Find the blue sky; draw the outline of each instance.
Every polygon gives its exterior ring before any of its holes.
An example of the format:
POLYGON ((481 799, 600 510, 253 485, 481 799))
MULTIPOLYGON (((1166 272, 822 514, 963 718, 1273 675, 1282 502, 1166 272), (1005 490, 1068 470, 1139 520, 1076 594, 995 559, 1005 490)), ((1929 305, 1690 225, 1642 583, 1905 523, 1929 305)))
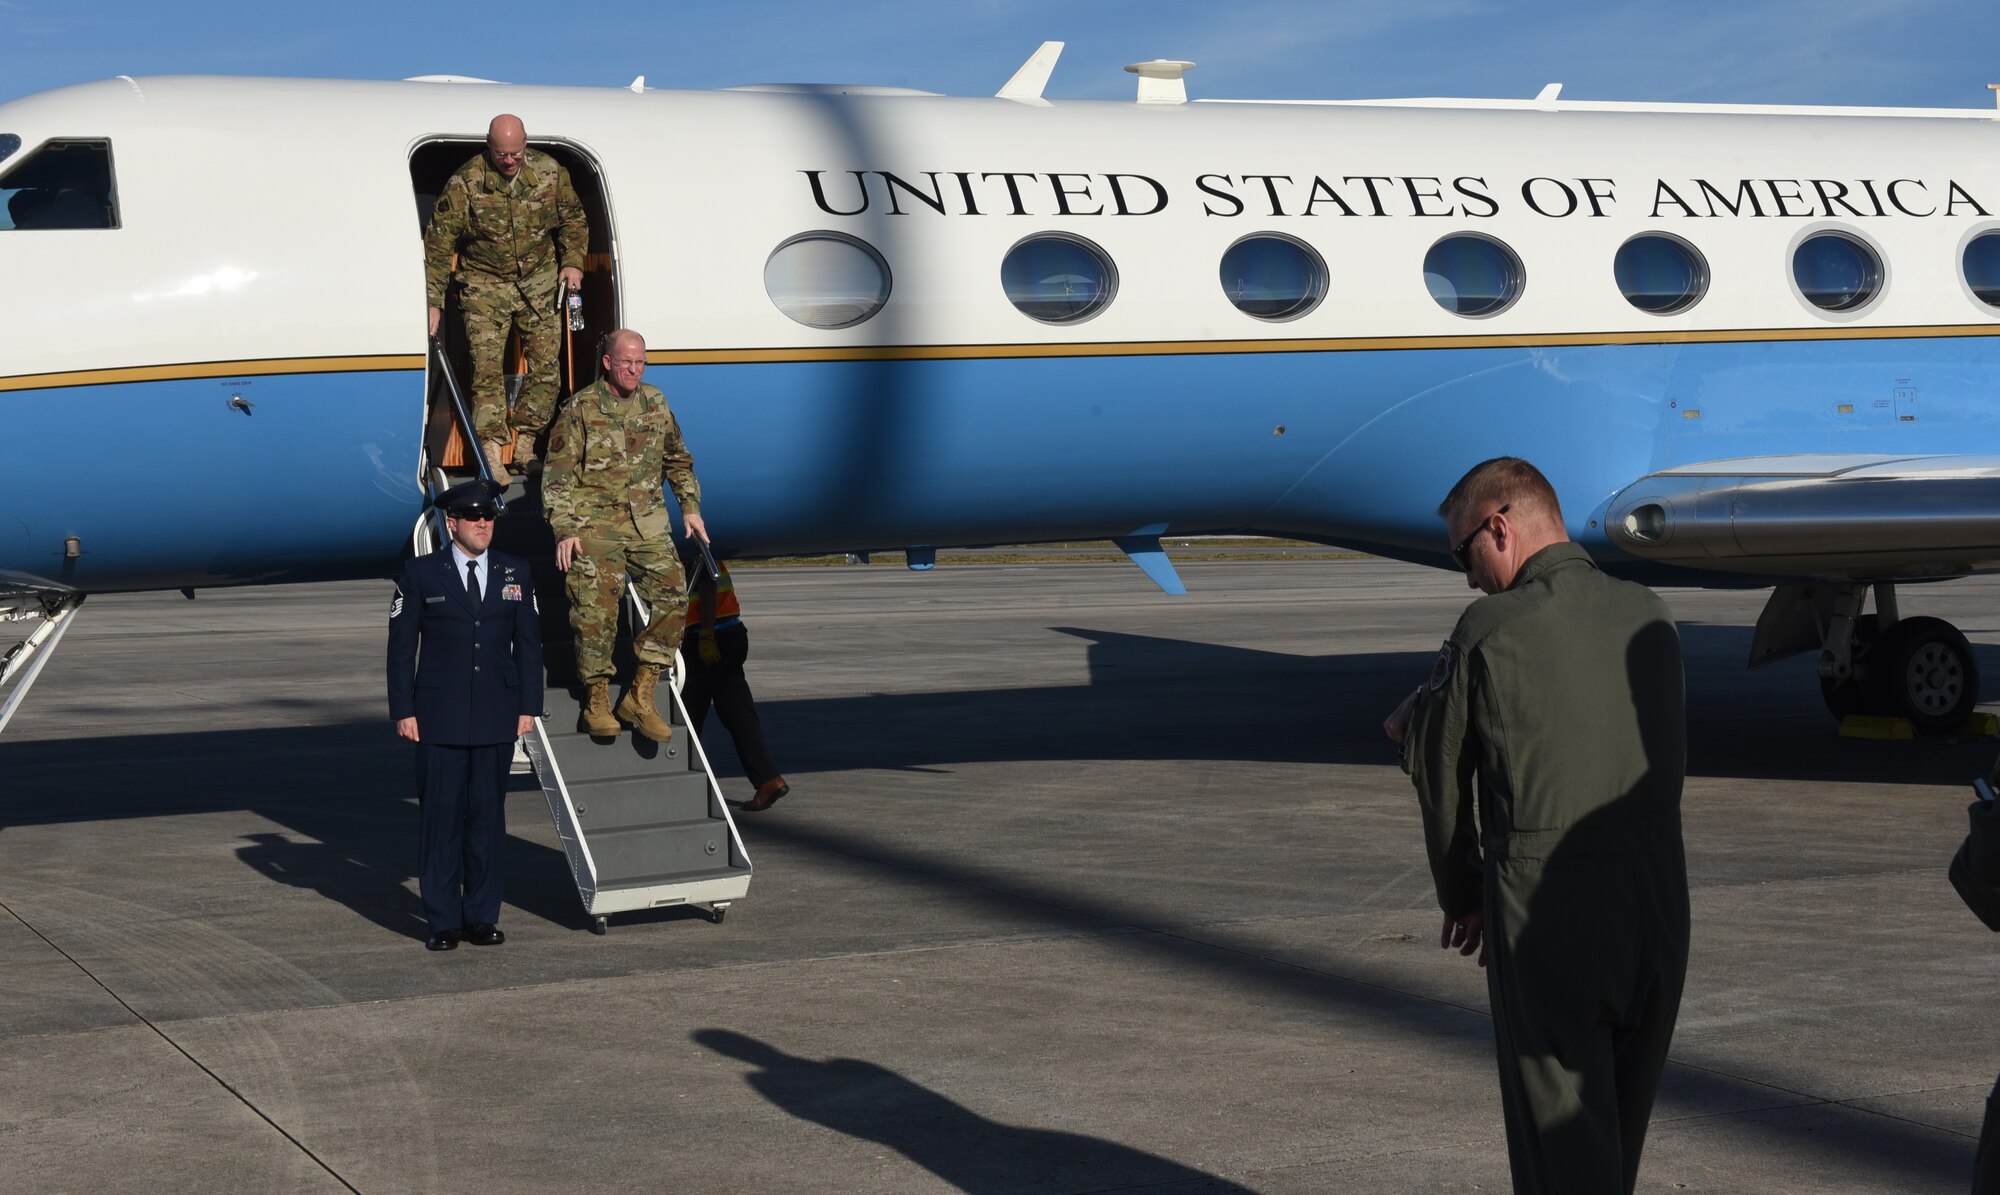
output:
POLYGON ((47 88, 121 74, 204 73, 396 78, 425 73, 473 74, 523 83, 622 85, 643 72, 652 86, 716 87, 749 82, 867 82, 990 95, 1045 38, 1069 43, 1047 93, 1054 98, 1125 98, 1134 90, 1124 64, 1157 57, 1194 59, 1188 90, 1193 97, 1338 98, 1426 95, 1531 96, 1549 81, 1561 81, 1567 98, 1987 107, 2000 76, 2000 4, 1990 0, 1758 0, 1670 5, 1578 0, 1531 4, 1486 0, 1247 0, 1195 3, 1182 0, 787 0, 495 3, 480 5, 353 0, 340 6, 189 0, 0 0, 0 101, 47 88))

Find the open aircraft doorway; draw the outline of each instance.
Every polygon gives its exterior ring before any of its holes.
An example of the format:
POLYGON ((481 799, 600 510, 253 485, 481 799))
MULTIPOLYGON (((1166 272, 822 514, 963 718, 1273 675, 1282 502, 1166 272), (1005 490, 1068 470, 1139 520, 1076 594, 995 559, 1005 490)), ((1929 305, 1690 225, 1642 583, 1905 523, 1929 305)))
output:
MULTIPOLYGON (((597 377, 601 338, 621 326, 621 302, 606 183, 596 157, 580 146, 563 140, 531 139, 528 148, 550 155, 567 171, 590 226, 586 259, 576 264, 583 272, 583 329, 566 333, 558 374, 559 402, 597 377)), ((412 250, 422 256, 422 235, 427 234, 439 194, 454 171, 485 150, 480 138, 442 137, 418 143, 410 155, 410 172, 418 216, 419 240, 412 250)), ((425 441, 428 459, 447 469, 470 468, 471 458, 447 401, 432 401, 427 414, 425 441)), ((471 360, 453 290, 448 293, 440 337, 450 368, 463 385, 470 384, 471 360)), ((507 352, 509 404, 518 394, 525 373, 519 336, 510 334, 507 352)), ((410 314, 415 323, 424 319, 421 295, 410 314)))

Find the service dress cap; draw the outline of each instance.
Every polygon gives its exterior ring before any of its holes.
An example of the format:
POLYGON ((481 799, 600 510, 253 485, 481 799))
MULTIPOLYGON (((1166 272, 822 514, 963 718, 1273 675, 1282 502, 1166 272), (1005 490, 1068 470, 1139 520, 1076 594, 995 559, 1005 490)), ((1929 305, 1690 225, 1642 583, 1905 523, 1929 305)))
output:
POLYGON ((474 479, 450 487, 437 496, 434 506, 449 515, 460 509, 496 505, 496 501, 505 490, 498 483, 484 479, 474 479))

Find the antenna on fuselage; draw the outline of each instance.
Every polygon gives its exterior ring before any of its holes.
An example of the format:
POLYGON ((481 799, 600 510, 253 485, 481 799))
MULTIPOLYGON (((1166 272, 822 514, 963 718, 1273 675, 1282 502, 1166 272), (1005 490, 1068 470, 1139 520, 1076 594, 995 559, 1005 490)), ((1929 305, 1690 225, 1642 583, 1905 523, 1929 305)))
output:
POLYGON ((2000 84, 1987 84, 1988 88, 1995 93, 1995 97, 1996 108, 2000 108, 2000 84))
POLYGON ((1061 41, 1044 41, 996 94, 996 98, 1023 99, 1040 99, 1065 44, 1061 41))
POLYGON ((1190 61, 1157 59, 1142 63, 1127 65, 1124 69, 1139 76, 1136 101, 1143 104, 1186 104, 1187 98, 1183 75, 1197 65, 1190 61))
POLYGON ((641 74, 636 77, 627 88, 636 94, 641 93, 645 90, 645 75, 641 74))
POLYGON ((1539 92, 1534 101, 1539 108, 1550 111, 1556 110, 1558 98, 1563 86, 1560 82, 1553 82, 1548 84, 1539 92))

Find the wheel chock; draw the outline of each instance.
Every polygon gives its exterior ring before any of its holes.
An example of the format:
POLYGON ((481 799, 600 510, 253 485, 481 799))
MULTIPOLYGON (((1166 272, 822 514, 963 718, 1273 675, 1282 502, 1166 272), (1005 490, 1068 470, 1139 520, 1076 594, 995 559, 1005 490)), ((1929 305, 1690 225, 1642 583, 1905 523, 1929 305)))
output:
POLYGON ((1862 739, 1899 741, 1913 739, 1915 735, 1914 727, 1908 718, 1853 714, 1844 718, 1840 725, 1839 734, 1843 737, 1862 739))
POLYGON ((2000 734, 2000 716, 1986 712, 1976 712, 1970 716, 1957 732, 1960 735, 1972 737, 1993 737, 2000 734))

